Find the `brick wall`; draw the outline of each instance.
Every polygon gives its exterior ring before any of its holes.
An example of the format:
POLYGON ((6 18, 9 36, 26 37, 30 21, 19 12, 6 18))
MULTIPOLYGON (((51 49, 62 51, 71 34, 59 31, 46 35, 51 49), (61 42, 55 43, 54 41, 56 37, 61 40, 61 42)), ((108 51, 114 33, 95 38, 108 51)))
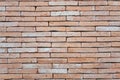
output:
POLYGON ((120 0, 75 0, 77 1, 71 0, 66 0, 68 1, 60 0, 5 0, 7 1, 1 0, 0 3, 0 80, 120 80, 120 0))

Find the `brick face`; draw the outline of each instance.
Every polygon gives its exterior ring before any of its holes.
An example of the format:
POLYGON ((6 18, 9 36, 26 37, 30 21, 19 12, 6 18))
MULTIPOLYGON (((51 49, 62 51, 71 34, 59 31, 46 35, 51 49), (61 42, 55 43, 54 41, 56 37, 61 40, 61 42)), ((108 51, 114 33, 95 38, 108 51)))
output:
POLYGON ((0 0, 0 80, 120 80, 120 0, 10 0, 0 0))

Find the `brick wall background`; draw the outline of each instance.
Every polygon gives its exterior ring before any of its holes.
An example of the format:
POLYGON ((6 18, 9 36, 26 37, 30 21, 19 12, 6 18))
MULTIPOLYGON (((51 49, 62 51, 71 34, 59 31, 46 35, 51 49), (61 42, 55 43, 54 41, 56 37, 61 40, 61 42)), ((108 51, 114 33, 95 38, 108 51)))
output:
POLYGON ((75 0, 77 1, 69 0, 66 1, 62 0, 5 0, 7 1, 2 0, 0 3, 0 80, 120 80, 120 0, 75 0))

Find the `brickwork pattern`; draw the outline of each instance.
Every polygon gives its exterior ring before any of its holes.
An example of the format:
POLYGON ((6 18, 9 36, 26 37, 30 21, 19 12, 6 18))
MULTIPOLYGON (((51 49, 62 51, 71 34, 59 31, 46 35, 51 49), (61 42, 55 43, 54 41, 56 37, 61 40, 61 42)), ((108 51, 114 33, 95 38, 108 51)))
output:
POLYGON ((0 0, 0 80, 120 80, 120 0, 0 0))

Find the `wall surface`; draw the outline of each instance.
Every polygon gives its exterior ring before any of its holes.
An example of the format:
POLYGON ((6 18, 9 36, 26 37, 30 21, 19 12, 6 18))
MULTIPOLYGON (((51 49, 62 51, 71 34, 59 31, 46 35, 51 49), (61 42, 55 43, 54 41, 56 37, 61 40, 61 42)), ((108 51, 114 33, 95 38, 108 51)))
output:
POLYGON ((0 3, 0 80, 120 80, 120 0, 75 0, 77 1, 71 0, 14 0, 5 0, 7 1, 1 0, 0 3))

